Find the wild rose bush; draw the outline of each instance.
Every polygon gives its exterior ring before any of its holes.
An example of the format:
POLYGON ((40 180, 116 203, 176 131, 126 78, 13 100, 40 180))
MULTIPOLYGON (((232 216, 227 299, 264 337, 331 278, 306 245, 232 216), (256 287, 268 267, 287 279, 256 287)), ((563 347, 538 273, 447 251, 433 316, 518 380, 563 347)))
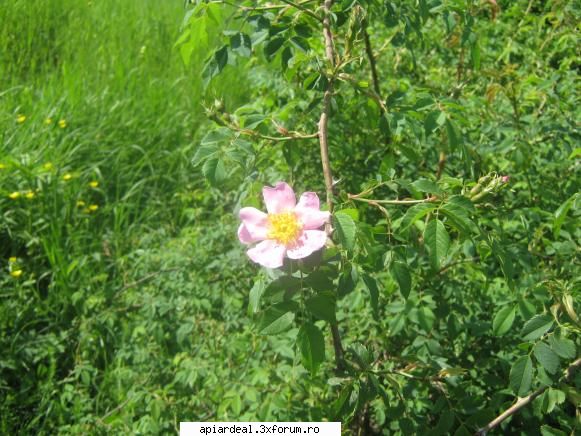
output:
POLYGON ((565 28, 580 12, 569 2, 549 2, 542 6, 525 2, 417 1, 323 1, 240 2, 236 4, 194 1, 178 44, 185 61, 201 29, 213 20, 223 27, 223 35, 213 41, 201 76, 208 91, 232 65, 242 66, 259 81, 256 92, 244 106, 231 107, 225 94, 205 107, 213 125, 202 139, 192 162, 201 168, 210 184, 239 192, 240 242, 255 245, 247 251, 251 260, 270 270, 266 276, 260 271, 248 298, 259 332, 269 336, 297 328, 295 352, 316 383, 327 380, 325 399, 313 400, 328 419, 338 419, 358 434, 418 434, 429 430, 433 434, 483 434, 501 425, 503 432, 558 434, 575 431, 579 320, 574 307, 578 294, 578 264, 573 259, 580 230, 573 225, 577 213, 578 183, 553 171, 560 167, 571 175, 579 153, 572 148, 578 133, 564 114, 572 108, 566 87, 575 76, 571 32, 565 28), (258 203, 258 190, 278 180, 294 180, 294 185, 325 193, 331 218, 329 243, 322 228, 327 218, 313 193, 304 194, 296 205, 292 189, 282 182, 263 190, 268 214, 243 205, 258 203), (364 298, 366 310, 353 310, 364 298), (551 42, 556 34, 562 35, 561 44, 551 42), (505 408, 511 412, 494 420, 505 408))

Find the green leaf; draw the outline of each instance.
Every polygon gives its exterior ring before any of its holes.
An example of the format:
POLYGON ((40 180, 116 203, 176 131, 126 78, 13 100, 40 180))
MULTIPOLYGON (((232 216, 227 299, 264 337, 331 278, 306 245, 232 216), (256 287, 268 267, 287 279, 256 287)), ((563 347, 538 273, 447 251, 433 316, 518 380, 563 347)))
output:
POLYGON ((224 45, 219 49, 217 49, 211 57, 207 61, 202 72, 203 86, 205 89, 211 80, 216 76, 222 72, 228 61, 228 46, 224 45))
POLYGON ((537 360, 546 371, 554 375, 557 371, 560 363, 558 355, 544 342, 539 342, 533 347, 533 352, 537 360))
POLYGON ((277 38, 272 39, 265 45, 264 49, 264 53, 267 59, 270 60, 282 46, 285 40, 285 39, 281 37, 277 37, 277 38))
POLYGON ((443 192, 436 183, 430 180, 426 179, 420 179, 410 184, 416 189, 421 192, 430 193, 442 194, 443 192))
POLYGON ((408 265, 404 262, 400 261, 396 261, 391 264, 390 272, 392 276, 398 284, 402 296, 406 299, 408 298, 411 290, 411 276, 408 265))
POLYGON ((439 219, 431 220, 426 227, 424 234, 425 243, 430 252, 430 258, 432 266, 435 270, 439 268, 448 251, 450 243, 450 239, 447 231, 443 223, 439 219))
POLYGON ((322 362, 325 360, 325 343, 323 334, 317 326, 311 323, 307 323, 300 327, 297 337, 297 344, 301 354, 303 366, 313 375, 315 375, 322 362))
POLYGON ((427 306, 422 306, 418 311, 418 320, 421 327, 428 333, 432 328, 436 318, 432 310, 427 306))
POLYGON ((531 341, 537 339, 547 332, 551 328, 553 324, 553 318, 549 315, 537 315, 525 323, 521 332, 521 336, 522 336, 524 340, 531 341))
POLYGON ((202 168, 203 174, 213 186, 219 184, 225 180, 227 176, 223 161, 219 158, 213 158, 206 160, 202 168))
POLYGON ((400 226, 400 230, 403 234, 414 222, 423 217, 432 211, 436 209, 436 205, 429 203, 420 203, 409 208, 402 219, 400 226))
POLYGON ((340 211, 333 215, 333 220, 336 231, 339 241, 347 250, 353 250, 355 243, 356 229, 357 231, 356 225, 350 215, 343 213, 340 211))
POLYGON ((549 387, 543 395, 542 402, 542 406, 544 413, 550 413, 554 410, 555 406, 564 402, 566 398, 566 396, 564 392, 560 390, 549 387))
POLYGON ((330 292, 321 292, 316 295, 308 299, 305 304, 307 309, 316 317, 320 319, 324 320, 332 324, 336 323, 335 312, 336 301, 334 293, 330 292))
POLYGON ((375 317, 377 317, 379 313, 379 291, 377 283, 375 279, 367 274, 363 274, 362 278, 370 294, 371 304, 373 311, 375 317))
POLYGON ((259 310, 260 304, 260 300, 264 292, 265 288, 265 284, 263 279, 259 277, 255 282, 249 294, 249 301, 248 310, 250 314, 256 314, 259 310))
POLYGON ((579 196, 578 192, 568 199, 556 210, 554 215, 555 217, 553 223, 553 233, 555 238, 559 237, 561 227, 566 217, 568 212, 573 204, 579 196))
POLYGON ((240 32, 230 37, 230 46, 233 52, 237 53, 239 55, 244 57, 248 57, 251 55, 252 45, 250 37, 244 33, 240 32))
POLYGON ((448 140, 448 144, 451 151, 456 151, 461 144, 461 137, 455 124, 448 118, 446 121, 446 131, 448 140))
POLYGON ((516 311, 514 306, 508 306, 501 309, 496 315, 493 320, 493 324, 492 328, 494 336, 501 336, 509 331, 514 321, 515 317, 516 311))
POLYGON ((292 325, 294 320, 295 314, 294 312, 298 309, 298 305, 293 302, 284 302, 273 305, 261 314, 258 323, 258 327, 261 334, 268 335, 278 334, 289 329, 292 325))
POLYGON ((571 340, 567 338, 562 337, 558 337, 555 335, 550 335, 548 341, 551 348, 556 354, 565 359, 572 359, 576 357, 576 347, 575 343, 571 340))
POLYGON ((528 355, 520 358, 513 364, 509 376, 509 383, 512 390, 520 397, 522 397, 526 395, 530 389, 533 375, 533 366, 530 358, 528 355))

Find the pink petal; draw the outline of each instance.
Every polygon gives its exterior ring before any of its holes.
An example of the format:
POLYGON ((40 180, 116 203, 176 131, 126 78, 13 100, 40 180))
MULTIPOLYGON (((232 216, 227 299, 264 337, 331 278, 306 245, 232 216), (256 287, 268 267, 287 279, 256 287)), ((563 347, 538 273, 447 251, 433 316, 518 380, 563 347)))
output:
POLYGON ((268 230, 267 214, 252 207, 244 207, 238 213, 246 232, 242 232, 241 228, 239 228, 238 235, 241 242, 246 243, 265 240, 267 238, 268 230))
POLYGON ((298 240, 295 246, 287 248, 287 256, 292 259, 300 259, 308 256, 314 252, 324 247, 327 239, 326 231, 314 230, 305 230, 298 240))
POLYGON ((302 223, 304 229, 309 230, 318 229, 328 221, 330 217, 330 213, 326 211, 319 211, 319 199, 316 193, 312 192, 304 192, 302 195, 295 209, 295 211, 299 219, 302 223))
POLYGON ((280 213, 294 208, 296 204, 296 200, 294 192, 288 184, 284 182, 278 182, 274 188, 266 186, 263 189, 263 195, 268 213, 280 213))
POLYGON ((254 247, 248 250, 247 254, 251 260, 267 268, 280 268, 283 264, 283 260, 286 248, 282 245, 273 240, 266 240, 261 242, 254 247))
POLYGON ((257 242, 259 240, 254 239, 244 224, 241 224, 238 229, 238 236, 241 243, 246 244, 250 244, 254 242, 257 242))

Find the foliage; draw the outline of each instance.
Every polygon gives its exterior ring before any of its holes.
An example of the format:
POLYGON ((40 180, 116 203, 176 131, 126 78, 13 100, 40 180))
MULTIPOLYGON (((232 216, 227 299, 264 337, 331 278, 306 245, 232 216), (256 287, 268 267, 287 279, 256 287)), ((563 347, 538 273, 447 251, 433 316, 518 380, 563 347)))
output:
POLYGON ((579 375, 565 370, 579 357, 579 224, 578 38, 579 6, 573 1, 371 0, 334 0, 329 16, 334 42, 334 63, 325 54, 322 1, 189 1, 185 12, 183 2, 125 1, 16 0, 0 7, 0 226, 0 376, 0 433, 168 433, 183 420, 342 421, 345 431, 360 434, 472 434, 520 398, 542 390, 533 402, 500 425, 499 434, 574 434, 579 427, 579 375), (260 188, 285 179, 298 191, 325 192, 317 130, 324 94, 330 88, 329 152, 333 174, 333 239, 329 247, 302 262, 288 262, 278 271, 252 267, 235 239, 237 220, 233 213, 243 206, 261 206, 260 188), (330 329, 339 333, 343 356, 330 329))

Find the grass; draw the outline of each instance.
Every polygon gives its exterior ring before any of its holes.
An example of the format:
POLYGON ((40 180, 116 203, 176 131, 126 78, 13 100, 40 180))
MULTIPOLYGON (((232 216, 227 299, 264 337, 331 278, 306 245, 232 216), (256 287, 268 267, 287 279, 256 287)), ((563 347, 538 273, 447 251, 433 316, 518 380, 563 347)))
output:
MULTIPOLYGON (((201 84, 195 79, 206 52, 193 52, 191 67, 185 68, 174 46, 184 14, 182 1, 127 1, 17 0, 0 9, 0 123, 0 285, 0 346, 5 350, 0 362, 0 433, 61 428, 61 432, 112 429, 98 417, 116 418, 112 410, 125 400, 123 390, 108 385, 119 383, 126 375, 120 366, 128 363, 117 355, 126 345, 117 333, 145 320, 140 312, 129 322, 131 307, 124 298, 138 298, 130 284, 151 274, 183 284, 188 275, 141 268, 141 255, 178 236, 187 227, 197 228, 214 196, 206 194, 205 182, 190 164, 195 135, 203 119, 201 84)), ((232 229, 232 220, 217 229, 216 237, 232 229)), ((219 85, 233 90, 232 78, 219 85)), ((124 431, 131 429, 131 419, 122 423, 124 431)), ((176 323, 165 320, 168 333, 176 323)), ((188 286, 191 300, 196 291, 188 286)), ((229 98, 237 99, 234 89, 229 98)), ((128 344, 134 342, 129 331, 128 344)))

